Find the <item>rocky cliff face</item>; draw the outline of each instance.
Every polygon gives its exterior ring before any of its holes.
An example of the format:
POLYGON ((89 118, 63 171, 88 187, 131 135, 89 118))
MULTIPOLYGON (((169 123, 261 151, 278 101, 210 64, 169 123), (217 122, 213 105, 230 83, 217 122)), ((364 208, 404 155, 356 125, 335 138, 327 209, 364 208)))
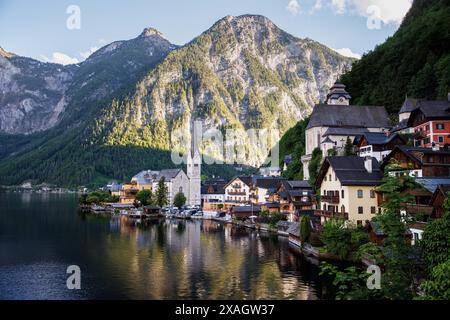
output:
POLYGON ((43 63, 32 59, 16 56, 0 48, 0 132, 12 134, 28 134, 49 129, 57 124, 65 110, 69 110, 68 115, 73 115, 82 111, 87 102, 98 101, 112 95, 120 89, 134 85, 139 78, 162 60, 172 50, 176 47, 162 37, 160 33, 153 29, 146 29, 138 38, 127 41, 118 41, 104 47, 96 52, 84 62, 78 65, 65 66, 48 63, 43 63))
POLYGON ((69 68, 54 64, 43 63, 30 59, 7 54, 2 49, 0 52, 0 131, 8 133, 27 133, 49 129, 56 124, 59 116, 64 109, 67 103, 65 97, 65 93, 73 76, 73 68, 69 68))
MULTIPOLYGON (((201 119, 204 123, 204 130, 213 128, 223 132, 229 128, 246 130, 250 128, 277 129, 282 134, 299 120, 308 116, 314 103, 324 100, 328 89, 343 72, 351 67, 353 61, 312 40, 297 38, 281 30, 265 17, 248 15, 237 17, 226 17, 184 47, 176 47, 163 38, 158 31, 150 28, 133 40, 115 42, 101 49, 80 65, 64 67, 27 61, 53 71, 46 74, 52 79, 53 95, 43 93, 45 82, 34 76, 46 73, 18 66, 10 54, 3 53, 1 58, 7 72, 1 73, 3 89, 0 94, 2 99, 10 93, 15 102, 10 104, 0 103, 0 113, 9 118, 12 111, 4 112, 7 106, 12 110, 20 110, 24 92, 32 91, 41 97, 53 97, 50 103, 43 103, 16 117, 14 121, 10 118, 4 120, 0 131, 28 133, 46 129, 49 123, 55 127, 41 133, 25 137, 3 136, 0 140, 0 184, 13 185, 24 181, 45 182, 61 185, 85 185, 113 178, 123 180, 146 168, 159 169, 173 167, 169 152, 177 147, 186 152, 186 145, 180 145, 179 137, 174 134, 178 129, 185 130, 184 139, 190 139, 189 127, 192 119, 201 119), (13 83, 26 75, 33 75, 35 87, 25 87, 21 90, 13 83), (28 127, 21 125, 29 121, 28 127)), ((268 152, 245 140, 245 164, 257 166, 266 158, 268 152)), ((228 167, 203 166, 204 172, 222 176, 228 167)), ((203 150, 204 154, 220 159, 223 154, 205 145, 203 150)))
MULTIPOLYGON (((204 120, 205 129, 220 129, 228 128, 243 129, 255 128, 276 129, 282 133, 309 114, 313 105, 324 99, 329 88, 344 71, 350 69, 352 60, 341 56, 323 45, 308 39, 299 39, 281 30, 266 17, 245 15, 238 17, 227 17, 216 23, 213 27, 185 46, 170 53, 163 62, 138 83, 134 93, 126 101, 117 101, 98 119, 96 128, 102 143, 109 145, 135 145, 170 150, 177 142, 173 134, 174 129, 187 129, 193 118, 204 120)), ((248 144, 248 165, 259 165, 268 154, 248 144)), ((209 154, 213 156, 220 158, 220 154, 209 154)))

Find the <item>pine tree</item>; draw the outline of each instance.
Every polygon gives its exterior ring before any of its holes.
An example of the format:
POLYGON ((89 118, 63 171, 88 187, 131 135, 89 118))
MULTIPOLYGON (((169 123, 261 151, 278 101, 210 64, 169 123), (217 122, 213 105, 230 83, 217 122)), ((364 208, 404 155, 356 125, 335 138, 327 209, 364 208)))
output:
POLYGON ((165 182, 165 177, 163 177, 159 180, 158 185, 158 187, 156 193, 156 203, 159 207, 163 207, 167 205, 168 203, 168 189, 165 182))

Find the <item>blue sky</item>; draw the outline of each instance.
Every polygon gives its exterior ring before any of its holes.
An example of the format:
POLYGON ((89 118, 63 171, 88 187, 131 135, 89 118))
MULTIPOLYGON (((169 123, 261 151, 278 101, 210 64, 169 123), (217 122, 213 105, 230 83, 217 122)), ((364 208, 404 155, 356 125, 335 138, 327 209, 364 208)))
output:
POLYGON ((81 61, 91 52, 100 47, 115 40, 131 39, 139 35, 145 27, 154 27, 162 32, 167 39, 176 44, 183 44, 191 40, 207 29, 219 19, 227 15, 256 14, 265 15, 281 28, 298 37, 308 37, 335 49, 346 49, 346 51, 361 54, 372 49, 394 33, 413 0, 226 0, 174 0, 166 1, 146 0, 110 1, 102 0, 41 0, 37 1, 21 0, 0 0, 0 46, 8 51, 46 61, 54 61, 67 63, 81 61), (81 29, 69 30, 65 24, 70 15, 66 12, 69 5, 77 5, 81 11, 81 29))

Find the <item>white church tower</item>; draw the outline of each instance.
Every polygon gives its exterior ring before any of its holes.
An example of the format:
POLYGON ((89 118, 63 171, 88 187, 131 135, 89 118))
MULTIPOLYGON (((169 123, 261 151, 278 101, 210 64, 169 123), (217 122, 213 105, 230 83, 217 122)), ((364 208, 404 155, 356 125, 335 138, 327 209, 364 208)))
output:
POLYGON ((191 123, 191 148, 187 156, 187 174, 189 181, 189 189, 188 204, 192 206, 195 205, 201 205, 201 166, 202 158, 199 149, 199 138, 202 134, 201 129, 194 126, 194 120, 191 123))

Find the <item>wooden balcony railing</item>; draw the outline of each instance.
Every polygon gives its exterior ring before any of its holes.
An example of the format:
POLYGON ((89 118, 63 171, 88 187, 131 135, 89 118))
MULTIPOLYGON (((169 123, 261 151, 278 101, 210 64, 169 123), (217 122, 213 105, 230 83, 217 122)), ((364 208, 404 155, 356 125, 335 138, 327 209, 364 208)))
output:
POLYGON ((339 204, 340 201, 339 196, 322 195, 321 197, 321 201, 324 202, 335 204, 339 204))
POLYGON ((425 214, 430 215, 432 214, 434 209, 433 207, 428 205, 414 204, 407 204, 405 207, 407 213, 415 215, 416 214, 425 214))
POLYGON ((348 220, 349 214, 344 212, 336 212, 321 210, 315 210, 314 213, 315 216, 317 216, 329 218, 336 218, 348 220))
POLYGON ((228 194, 231 195, 245 196, 246 194, 246 192, 230 191, 229 190, 228 194))

